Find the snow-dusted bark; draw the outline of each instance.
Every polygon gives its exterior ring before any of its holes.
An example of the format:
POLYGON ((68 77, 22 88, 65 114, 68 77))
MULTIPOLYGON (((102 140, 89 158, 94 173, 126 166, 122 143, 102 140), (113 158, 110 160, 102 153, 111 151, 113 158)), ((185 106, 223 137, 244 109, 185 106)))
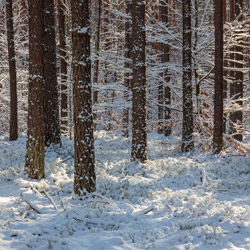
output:
POLYGON ((44 34, 43 38, 44 46, 44 79, 45 83, 44 106, 45 130, 45 145, 49 146, 51 143, 56 144, 60 143, 60 128, 59 115, 58 92, 57 76, 56 53, 55 28, 54 13, 54 0, 44 0, 44 34))
POLYGON ((67 93, 68 89, 67 84, 67 71, 66 50, 66 25, 65 20, 66 22, 65 11, 65 5, 64 7, 65 1, 63 0, 58 0, 58 16, 59 36, 59 49, 60 59, 60 72, 61 84, 60 82, 61 90, 61 111, 60 109, 61 115, 61 130, 62 134, 67 134, 68 128, 68 98, 67 93))
MULTIPOLYGON (((165 83, 169 84, 170 80, 170 79, 168 67, 167 67, 162 74, 162 77, 163 81, 158 87, 158 103, 160 104, 158 108, 158 119, 160 119, 158 133, 164 133, 168 137, 171 133, 171 127, 168 123, 166 128, 162 128, 163 123, 162 122, 164 118, 166 123, 171 117, 171 110, 167 108, 165 108, 161 105, 171 105, 171 90, 169 86, 164 87, 165 83)), ((166 28, 169 28, 169 13, 168 0, 160 0, 159 5, 159 19, 166 28)), ((164 64, 169 64, 170 60, 170 48, 169 44, 165 43, 160 43, 159 49, 160 49, 161 58, 161 62, 164 66, 164 64)))
POLYGON ((15 53, 14 34, 13 21, 12 0, 6 0, 6 13, 7 33, 8 49, 9 65, 10 87, 10 127, 9 138, 12 142, 12 140, 16 140, 18 137, 18 128, 17 107, 17 86, 16 65, 16 57, 15 53))
POLYGON ((193 110, 192 89, 193 91, 192 82, 192 43, 191 20, 191 0, 183 0, 182 6, 183 20, 183 117, 182 140, 182 151, 185 152, 193 150, 194 145, 193 142, 193 110))
MULTIPOLYGON (((230 131, 234 134, 233 136, 236 140, 241 141, 242 141, 243 137, 240 127, 242 127, 243 115, 243 113, 241 109, 243 105, 243 100, 242 102, 243 94, 243 82, 244 78, 243 69, 244 61, 243 63, 244 57, 243 59, 244 49, 243 47, 244 39, 242 36, 242 31, 241 30, 242 26, 238 26, 241 28, 235 33, 236 37, 237 44, 235 47, 235 56, 234 81, 232 89, 232 96, 238 106, 238 110, 232 113, 231 117, 231 121, 233 125, 232 131, 230 131), (235 125, 239 127, 238 132, 235 127, 235 125)), ((243 16, 241 11, 243 10, 243 0, 235 0, 235 4, 234 8, 235 12, 235 18, 237 18, 240 25, 243 21, 243 16)))
POLYGON ((214 120, 213 141, 213 149, 215 153, 219 153, 222 149, 223 145, 223 132, 224 128, 223 119, 223 0, 216 0, 215 3, 214 24, 215 26, 215 80, 214 87, 215 85, 214 96, 214 120))
POLYGON ((29 177, 35 179, 40 179, 44 177, 44 148, 45 144, 44 127, 44 77, 44 69, 43 65, 44 59, 43 38, 44 32, 43 26, 44 16, 44 6, 43 1, 37 0, 29 0, 29 79, 28 108, 28 128, 27 137, 28 135, 26 156, 25 171, 29 177))
POLYGON ((72 0, 71 3, 72 25, 72 51, 73 61, 72 65, 73 69, 73 94, 74 116, 74 137, 75 159, 74 188, 75 194, 79 195, 83 195, 87 192, 93 192, 95 189, 95 161, 94 148, 93 129, 92 106, 92 97, 91 70, 90 47, 90 32, 89 9, 89 0, 72 0))
POLYGON ((147 161, 147 116, 146 93, 146 76, 145 53, 146 42, 145 21, 145 0, 133 0, 132 22, 133 42, 133 68, 132 91, 132 123, 132 145, 131 156, 132 160, 138 160, 142 162, 147 161))
MULTIPOLYGON (((130 101, 130 97, 129 93, 131 88, 131 73, 130 71, 132 67, 131 68, 132 54, 132 40, 133 42, 132 35, 132 0, 126 0, 126 10, 127 18, 125 22, 125 55, 126 61, 124 66, 125 66, 124 82, 124 86, 126 89, 124 92, 124 98, 126 101, 130 101)), ((123 110, 122 125, 122 132, 123 136, 128 137, 129 137, 129 108, 127 107, 123 110)))

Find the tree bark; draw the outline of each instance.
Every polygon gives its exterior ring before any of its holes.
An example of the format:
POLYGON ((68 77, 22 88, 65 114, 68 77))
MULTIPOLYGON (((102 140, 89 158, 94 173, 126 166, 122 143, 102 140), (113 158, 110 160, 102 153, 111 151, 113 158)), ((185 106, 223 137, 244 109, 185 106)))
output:
MULTIPOLYGON (((132 57, 132 40, 133 42, 132 35, 132 0, 126 0, 126 13, 128 17, 125 22, 125 56, 126 60, 125 65, 125 69, 126 71, 124 75, 124 86, 126 89, 124 92, 124 100, 127 102, 131 101, 130 100, 130 93, 129 95, 131 88, 131 73, 130 71, 132 67, 131 65, 132 57)), ((128 138, 129 136, 129 108, 127 107, 123 110, 122 127, 122 134, 123 136, 128 138)))
MULTIPOLYGON (((237 41, 237 45, 235 47, 235 72, 234 93, 234 97, 235 103, 239 105, 239 109, 241 109, 243 105, 243 100, 242 102, 243 94, 243 62, 243 39, 238 37, 237 41), (240 99, 242 100, 237 100, 240 99)), ((243 0, 235 0, 235 16, 239 18, 238 19, 239 24, 237 25, 241 25, 243 18, 241 11, 243 8, 243 0)), ((238 126, 242 127, 243 116, 243 112, 241 110, 234 112, 232 118, 232 122, 238 126)), ((233 138, 239 141, 242 141, 243 137, 243 135, 241 131, 237 131, 234 127, 233 132, 234 133, 233 138)), ((240 31, 238 34, 242 33, 240 31)))
MULTIPOLYGON (((94 72, 93 81, 94 85, 97 85, 99 80, 99 60, 100 42, 100 38, 101 20, 102 4, 102 0, 97 0, 97 12, 96 31, 96 36, 95 47, 96 57, 94 63, 94 72)), ((96 104, 98 103, 98 92, 96 89, 93 93, 93 103, 96 104)), ((96 131, 96 124, 95 120, 97 119, 97 111, 96 109, 93 115, 94 121, 94 131, 96 131)))
POLYGON ((140 160, 138 161, 145 162, 147 159, 147 115, 146 92, 146 77, 145 54, 146 41, 145 24, 145 0, 133 0, 132 22, 133 38, 133 68, 132 91, 132 98, 133 102, 132 107, 132 144, 131 157, 133 161, 140 160))
POLYGON ((44 34, 43 38, 44 40, 44 79, 45 83, 44 106, 45 132, 45 145, 48 146, 51 144, 56 144, 60 143, 60 128, 59 115, 58 92, 57 78, 56 51, 55 31, 54 10, 54 0, 43 0, 44 4, 44 34))
POLYGON ((215 2, 214 25, 215 23, 215 79, 214 102, 214 119, 213 142, 213 151, 217 154, 221 152, 223 145, 223 131, 224 127, 223 122, 223 83, 224 85, 223 78, 223 0, 216 0, 215 2))
POLYGON ((61 89, 61 131, 63 135, 67 134, 68 130, 68 118, 69 120, 68 113, 68 94, 67 75, 66 46, 66 19, 64 11, 65 11, 64 0, 58 0, 58 16, 59 36, 59 45, 60 65, 60 69, 61 85, 60 83, 61 89))
POLYGON ((31 179, 39 179, 44 178, 44 149, 45 145, 44 122, 44 69, 43 65, 44 61, 44 48, 43 44, 44 26, 43 27, 44 19, 44 5, 43 1, 37 0, 29 0, 29 72, 28 95, 28 118, 27 147, 26 156, 25 171, 31 179))
POLYGON ((183 0, 182 6, 183 18, 183 117, 182 140, 182 152, 192 151, 194 147, 193 138, 193 110, 192 89, 193 91, 192 82, 192 43, 191 20, 191 0, 183 0))
MULTIPOLYGON (((170 81, 169 72, 167 67, 163 72, 162 76, 163 82, 159 84, 158 91, 158 101, 159 105, 158 110, 158 119, 162 121, 165 117, 166 127, 162 128, 163 123, 159 121, 159 127, 158 131, 159 133, 163 133, 164 131, 165 136, 169 136, 171 133, 171 127, 169 123, 168 122, 171 118, 171 111, 168 107, 164 108, 163 105, 171 105, 171 90, 169 86, 167 86, 170 81), (165 87, 164 89, 164 85, 166 85, 165 87), (165 94, 164 92, 165 89, 165 94)), ((168 0, 160 0, 159 5, 159 18, 163 25, 168 28, 169 26, 169 13, 168 0)), ((169 64, 170 58, 170 48, 169 44, 164 43, 160 43, 161 63, 165 65, 169 64)))
POLYGON ((86 192, 91 192, 95 191, 95 163, 94 146, 93 129, 92 106, 92 101, 91 70, 90 47, 90 31, 89 8, 89 0, 72 0, 71 3, 72 27, 72 42, 73 90, 74 120, 74 141, 75 157, 74 188, 75 194, 80 196, 86 194, 86 192))
POLYGON ((17 87, 16 66, 16 60, 15 51, 14 36, 13 21, 12 0, 6 0, 6 11, 7 33, 8 51, 9 65, 10 87, 10 125, 9 140, 12 141, 17 139, 18 137, 18 128, 17 107, 17 87))

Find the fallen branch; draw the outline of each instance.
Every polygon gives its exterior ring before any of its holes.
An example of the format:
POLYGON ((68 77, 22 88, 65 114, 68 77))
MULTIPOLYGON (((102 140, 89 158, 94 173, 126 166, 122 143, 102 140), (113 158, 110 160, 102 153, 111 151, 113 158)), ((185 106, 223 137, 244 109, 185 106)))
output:
POLYGON ((34 211, 39 214, 41 214, 41 213, 38 208, 34 205, 31 204, 30 201, 29 201, 23 197, 23 195, 21 192, 20 196, 21 200, 28 204, 30 208, 34 211))
POLYGON ((52 197, 45 191, 41 191, 42 194, 43 192, 52 204, 57 211, 57 207, 52 197))

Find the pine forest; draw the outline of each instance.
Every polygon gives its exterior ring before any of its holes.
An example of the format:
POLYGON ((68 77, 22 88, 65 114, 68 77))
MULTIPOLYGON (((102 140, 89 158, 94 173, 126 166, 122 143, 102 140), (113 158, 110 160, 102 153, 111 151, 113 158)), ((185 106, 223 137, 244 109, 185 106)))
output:
POLYGON ((0 0, 0 249, 6 250, 11 249, 101 250, 186 249, 250 249, 250 20, 250 0, 0 0))

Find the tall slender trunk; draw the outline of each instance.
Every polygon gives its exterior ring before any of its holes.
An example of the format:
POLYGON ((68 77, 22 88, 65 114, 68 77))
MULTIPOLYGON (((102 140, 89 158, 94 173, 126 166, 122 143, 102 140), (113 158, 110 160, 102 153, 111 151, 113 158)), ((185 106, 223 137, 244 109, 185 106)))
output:
MULTIPOLYGON (((233 136, 237 141, 242 141, 243 137, 242 130, 243 113, 241 109, 243 105, 243 100, 242 102, 243 94, 243 62, 243 39, 244 38, 241 37, 237 38, 237 44, 235 47, 235 72, 234 93, 234 98, 235 102, 239 107, 238 106, 238 111, 234 112, 232 122, 237 125, 241 129, 234 129, 233 133, 237 133, 233 136)), ((239 24, 240 26, 243 20, 243 16, 241 12, 243 8, 243 0, 235 0, 235 16, 239 18, 238 19, 239 24)), ((241 35, 239 34, 243 31, 238 31, 236 35, 241 35)))
MULTIPOLYGON (((171 105, 171 90, 169 86, 166 86, 170 83, 169 71, 167 67, 163 72, 162 76, 163 82, 161 82, 158 88, 158 101, 159 105, 158 110, 158 118, 161 122, 159 122, 159 127, 158 131, 159 133, 163 133, 164 131, 165 136, 169 136, 171 133, 171 127, 168 121, 171 117, 171 111, 168 107, 164 108, 163 105, 171 105), (162 128, 162 125, 165 123, 167 123, 165 127, 166 128, 162 128), (165 119, 164 123, 161 120, 165 119)), ((159 5, 159 19, 167 29, 169 26, 169 13, 168 0, 160 0, 159 5)), ((170 48, 169 44, 164 43, 160 43, 159 50, 160 48, 161 58, 161 62, 164 66, 164 67, 168 66, 170 59, 170 48)))
POLYGON ((56 53, 55 29, 54 12, 54 0, 44 0, 44 34, 43 38, 44 44, 44 79, 45 83, 44 106, 45 132, 45 145, 48 146, 51 144, 56 144, 60 143, 60 129, 59 114, 58 93, 57 76, 56 53))
POLYGON ((12 0, 6 0, 6 11, 7 33, 8 51, 9 65, 10 87, 10 128, 9 137, 10 141, 16 140, 18 137, 18 128, 17 107, 17 87, 16 66, 15 46, 14 41, 14 34, 13 23, 12 0))
POLYGON ((67 134, 69 125, 68 122, 68 93, 67 74, 67 70, 66 51, 66 24, 65 9, 65 5, 64 7, 65 1, 63 0, 58 0, 58 16, 59 36, 59 45, 60 65, 60 70, 61 84, 60 82, 61 90, 61 130, 62 134, 67 134))
POLYGON ((146 76, 145 53, 146 43, 145 20, 145 0, 133 0, 132 22, 133 38, 133 68, 132 91, 132 102, 133 100, 132 109, 132 144, 131 157, 133 161, 139 160, 139 161, 143 162, 147 160, 147 115, 146 92, 146 76))
POLYGON ((25 171, 29 177, 35 179, 39 179, 44 178, 44 150, 45 144, 44 121, 44 66, 43 68, 44 60, 44 48, 43 44, 44 26, 44 5, 43 1, 37 0, 29 0, 29 72, 28 95, 28 119, 27 146, 25 167, 25 171))
POLYGON ((74 193, 80 196, 83 195, 87 192, 93 192, 95 189, 95 165, 94 144, 93 129, 92 106, 92 98, 91 69, 90 46, 90 31, 89 8, 89 0, 72 0, 71 3, 72 27, 72 54, 73 60, 72 64, 73 70, 73 94, 74 116, 74 142, 75 156, 74 189, 74 193))
POLYGON ((187 152, 193 150, 194 146, 193 139, 193 110, 192 89, 193 91, 192 82, 192 43, 191 20, 191 0, 183 0, 182 6, 183 18, 183 117, 182 140, 182 151, 187 152))
MULTIPOLYGON (((99 76, 99 60, 100 42, 100 38, 101 20, 102 4, 102 0, 97 0, 97 6, 98 14, 97 12, 96 31, 95 49, 96 57, 94 63, 94 69, 93 84, 96 85, 98 84, 99 76)), ((93 93, 93 104, 97 104, 98 102, 98 92, 96 89, 93 93)), ((95 121, 97 118, 97 111, 96 109, 93 115, 94 123, 94 132, 96 129, 96 121, 95 121)))
MULTIPOLYGON (((124 82, 124 86, 126 89, 124 92, 124 100, 128 103, 130 100, 130 93, 129 95, 131 88, 131 71, 130 73, 132 66, 131 67, 132 55, 132 40, 133 42, 132 35, 132 0, 126 0, 126 13, 128 17, 127 18, 125 22, 125 56, 126 60, 125 65, 124 82)), ((127 107, 123 109, 122 128, 122 135, 125 137, 129 137, 129 108, 127 107)))
POLYGON ((223 27, 223 0, 216 0, 215 2, 214 25, 215 23, 215 79, 214 102, 214 119, 213 142, 213 147, 214 153, 220 153, 222 149, 223 145, 223 83, 223 27))
MULTIPOLYGON (((234 96, 234 91, 235 73, 235 69, 234 71, 235 64, 234 59, 235 61, 235 46, 231 46, 230 49, 230 98, 233 98, 234 96)), ((230 20, 232 23, 235 19, 235 4, 234 0, 230 0, 230 20)), ((229 132, 230 134, 234 133, 234 128, 233 121, 235 120, 234 117, 234 113, 232 112, 230 112, 229 119, 229 132)))

